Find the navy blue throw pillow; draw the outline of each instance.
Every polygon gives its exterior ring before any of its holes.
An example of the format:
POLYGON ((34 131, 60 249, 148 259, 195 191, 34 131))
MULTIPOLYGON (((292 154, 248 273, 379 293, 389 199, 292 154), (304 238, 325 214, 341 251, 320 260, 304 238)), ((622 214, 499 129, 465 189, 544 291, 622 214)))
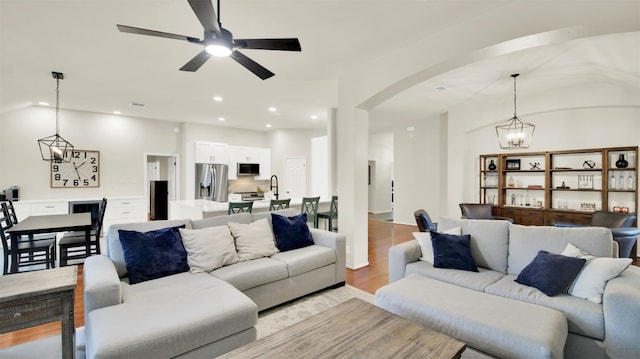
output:
POLYGON ((582 269, 586 261, 585 259, 565 256, 540 250, 531 263, 524 268, 515 280, 518 283, 536 288, 544 293, 548 296, 553 296, 567 289, 582 269))
POLYGON ((444 268, 457 269, 476 272, 479 272, 471 252, 470 245, 470 235, 456 235, 441 233, 434 231, 430 231, 434 256, 434 267, 439 268, 444 268))
POLYGON ((282 252, 305 247, 314 244, 310 231, 307 224, 307 214, 303 213, 292 217, 288 217, 272 213, 272 226, 278 250, 282 252))
POLYGON ((130 284, 134 284, 178 273, 189 271, 189 267, 187 261, 187 254, 181 239, 179 228, 183 228, 186 226, 182 225, 181 226, 165 228, 153 231, 143 232, 124 230, 119 230, 119 237, 123 249, 126 267, 129 273, 129 280, 130 284))

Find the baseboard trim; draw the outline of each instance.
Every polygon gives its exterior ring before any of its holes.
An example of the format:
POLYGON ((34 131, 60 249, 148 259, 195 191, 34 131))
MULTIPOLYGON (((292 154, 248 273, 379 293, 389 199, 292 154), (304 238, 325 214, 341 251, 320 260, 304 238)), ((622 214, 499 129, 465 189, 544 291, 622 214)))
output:
POLYGON ((369 266, 369 262, 368 261, 361 264, 354 266, 350 265, 346 265, 347 270, 348 269, 355 270, 365 267, 369 266))

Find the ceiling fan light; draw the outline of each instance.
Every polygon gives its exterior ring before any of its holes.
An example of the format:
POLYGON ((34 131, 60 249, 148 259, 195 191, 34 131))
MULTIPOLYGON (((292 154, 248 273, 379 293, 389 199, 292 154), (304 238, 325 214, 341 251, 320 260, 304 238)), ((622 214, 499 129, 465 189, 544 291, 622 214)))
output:
POLYGON ((225 57, 229 56, 232 52, 232 50, 228 47, 222 44, 210 44, 205 47, 205 50, 210 54, 217 57, 225 57))

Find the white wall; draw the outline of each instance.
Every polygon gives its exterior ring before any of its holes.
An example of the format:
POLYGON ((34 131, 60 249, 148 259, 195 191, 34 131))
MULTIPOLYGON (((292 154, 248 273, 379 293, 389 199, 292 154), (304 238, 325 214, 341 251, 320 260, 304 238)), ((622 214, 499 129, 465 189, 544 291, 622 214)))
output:
POLYGON ((368 211, 372 213, 378 213, 387 212, 392 210, 391 195, 391 182, 393 178, 394 144, 394 136, 392 130, 388 129, 370 134, 369 141, 369 162, 375 162, 375 166, 372 169, 371 177, 372 181, 369 186, 368 207, 368 211))
POLYGON ((50 163, 42 160, 37 142, 38 139, 55 133, 55 109, 42 107, 28 107, 21 110, 0 114, 0 123, 3 135, 0 141, 0 190, 15 185, 21 186, 21 200, 92 198, 145 195, 144 175, 146 168, 145 152, 162 153, 179 153, 182 146, 181 137, 174 129, 180 125, 174 122, 150 120, 78 111, 60 110, 60 135, 79 149, 90 149, 100 151, 100 188, 50 189, 50 163))
MULTIPOLYGON (((306 186, 309 192, 311 188, 311 138, 326 135, 326 130, 297 130, 292 129, 288 130, 275 130, 267 133, 268 142, 266 147, 271 147, 272 169, 272 173, 277 175, 279 180, 280 194, 286 186, 284 172, 284 158, 291 156, 300 156, 306 158, 307 168, 307 184, 306 186)), ((312 193, 306 193, 310 196, 315 195, 312 193)))

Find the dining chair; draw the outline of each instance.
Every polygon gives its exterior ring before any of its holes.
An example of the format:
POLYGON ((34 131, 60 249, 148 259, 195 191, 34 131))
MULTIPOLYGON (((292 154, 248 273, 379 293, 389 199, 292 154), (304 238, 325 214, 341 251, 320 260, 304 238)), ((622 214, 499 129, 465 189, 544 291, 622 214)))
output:
MULTIPOLYGON (((12 224, 13 225, 17 225, 19 222, 14 206, 13 201, 9 200, 6 203, 7 213, 12 224)), ((56 240, 56 234, 34 234, 36 235, 31 234, 26 239, 21 240, 56 240)))
POLYGON ((337 220, 338 216, 338 197, 334 195, 332 199, 329 211, 325 212, 319 212, 317 215, 319 219, 325 219, 327 223, 327 230, 332 231, 338 232, 338 228, 333 226, 334 220, 337 220))
POLYGON ((462 219, 481 219, 502 220, 506 220, 512 223, 514 222, 512 218, 500 216, 496 216, 492 214, 493 206, 490 204, 468 203, 460 203, 459 206, 461 210, 462 214, 462 219))
POLYGON ((271 199, 270 202, 270 211, 286 209, 289 208, 291 199, 287 199, 280 199, 282 200, 275 199, 271 199))
POLYGON ((313 221, 314 228, 318 228, 318 217, 317 217, 319 201, 320 197, 303 197, 302 200, 301 213, 307 213, 307 222, 313 221))
POLYGON ((249 201, 245 202, 229 202, 228 213, 229 214, 245 213, 246 212, 251 213, 252 211, 253 202, 252 201, 249 201))
POLYGON ((50 268, 55 268, 55 261, 56 257, 55 248, 55 239, 43 240, 19 240, 17 247, 12 247, 10 237, 5 231, 14 226, 7 208, 7 204, 3 202, 1 205, 0 218, 0 239, 3 249, 3 274, 8 274, 10 258, 15 252, 18 259, 18 268, 23 267, 44 264, 48 270, 50 268))
POLYGON ((87 252, 86 241, 86 233, 83 231, 68 232, 64 234, 59 243, 60 261, 60 267, 68 265, 69 260, 83 259, 93 254, 101 254, 100 244, 100 240, 103 224, 104 217, 107 205, 107 199, 103 198, 101 202, 97 221, 93 224, 90 232, 89 245, 89 252, 87 252))
POLYGON ((430 230, 437 230, 437 224, 432 221, 428 213, 423 209, 419 209, 414 212, 414 216, 418 227, 420 232, 427 232, 430 230))

